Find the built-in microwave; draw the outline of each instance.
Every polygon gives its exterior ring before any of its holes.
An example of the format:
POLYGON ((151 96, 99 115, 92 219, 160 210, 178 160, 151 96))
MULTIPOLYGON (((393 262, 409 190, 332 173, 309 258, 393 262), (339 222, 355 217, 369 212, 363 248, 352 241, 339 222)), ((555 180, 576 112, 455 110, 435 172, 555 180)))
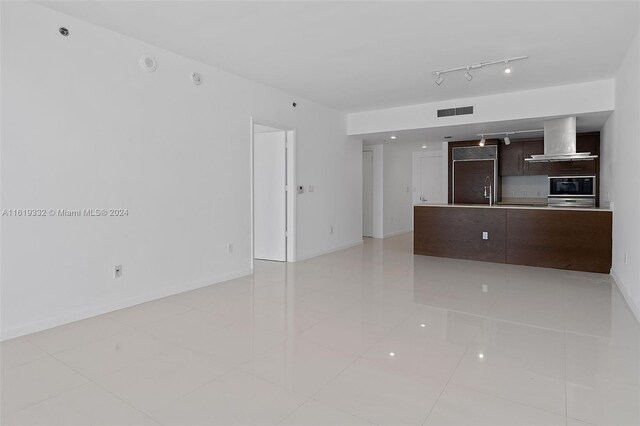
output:
POLYGON ((550 206, 563 207, 571 206, 590 207, 595 207, 596 187, 596 176, 551 176, 548 178, 549 186, 548 202, 550 206))

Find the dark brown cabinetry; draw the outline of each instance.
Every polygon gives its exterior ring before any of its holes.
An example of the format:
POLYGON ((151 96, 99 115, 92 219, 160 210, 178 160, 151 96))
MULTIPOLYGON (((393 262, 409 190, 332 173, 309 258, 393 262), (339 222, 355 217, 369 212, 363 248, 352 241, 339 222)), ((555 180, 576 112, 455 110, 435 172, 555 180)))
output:
MULTIPOLYGON (((524 158, 528 158, 533 155, 537 155, 544 154, 544 139, 536 139, 534 140, 528 140, 524 141, 523 146, 524 158)), ((525 160, 524 165, 524 175, 548 175, 549 171, 549 163, 526 162, 525 160)))
POLYGON ((499 176, 518 176, 523 174, 524 158, 523 141, 519 140, 520 141, 514 141, 509 145, 505 145, 504 142, 500 142, 498 155, 499 171, 499 176))
POLYGON ((563 269, 592 272, 609 273, 611 268, 612 226, 612 212, 593 210, 528 209, 512 209, 496 207, 457 207, 415 206, 414 211, 414 254, 563 269), (487 239, 482 238, 485 231, 487 239))
POLYGON ((454 186, 453 188, 454 198, 453 202, 460 204, 489 204, 489 199, 485 197, 484 193, 485 189, 485 180, 488 176, 491 182, 491 187, 495 189, 494 178, 494 160, 485 160, 481 161, 460 161, 454 162, 454 186))
MULTIPOLYGON (((506 145, 501 141, 499 147, 499 176, 545 175, 597 175, 599 160, 587 161, 535 162, 528 162, 524 159, 544 152, 544 138, 512 141, 510 145, 506 145)), ((577 134, 576 147, 576 152, 588 152, 599 155, 599 132, 577 134)))
POLYGON ((510 145, 506 145, 502 141, 499 147, 499 172, 500 176, 544 175, 548 174, 549 168, 548 163, 534 163, 526 162, 525 158, 535 155, 544 153, 544 139, 528 139, 524 140, 512 141, 510 145))

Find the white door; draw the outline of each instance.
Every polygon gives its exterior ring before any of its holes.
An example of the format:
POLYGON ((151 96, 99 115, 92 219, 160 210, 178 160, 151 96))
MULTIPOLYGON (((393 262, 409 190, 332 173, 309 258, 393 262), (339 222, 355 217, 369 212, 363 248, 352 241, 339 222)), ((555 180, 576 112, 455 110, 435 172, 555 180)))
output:
POLYGON ((254 257, 257 259, 279 261, 286 261, 286 147, 286 133, 282 131, 275 132, 255 133, 254 138, 254 257))
POLYGON ((373 151, 363 151, 363 231, 363 237, 373 237, 373 151))
POLYGON ((413 202, 432 204, 444 202, 442 191, 442 157, 438 156, 426 156, 418 158, 419 172, 419 179, 416 193, 418 199, 413 202))

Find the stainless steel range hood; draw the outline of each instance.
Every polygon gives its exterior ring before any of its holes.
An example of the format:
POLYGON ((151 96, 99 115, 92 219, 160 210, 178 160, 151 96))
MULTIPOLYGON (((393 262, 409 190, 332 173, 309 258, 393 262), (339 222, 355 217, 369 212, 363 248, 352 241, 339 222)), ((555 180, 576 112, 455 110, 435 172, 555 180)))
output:
POLYGON ((567 118, 548 120, 544 122, 544 154, 538 155, 534 155, 524 160, 528 162, 544 162, 567 161, 590 161, 598 158, 597 154, 592 156, 590 152, 576 153, 576 117, 567 117, 567 118))

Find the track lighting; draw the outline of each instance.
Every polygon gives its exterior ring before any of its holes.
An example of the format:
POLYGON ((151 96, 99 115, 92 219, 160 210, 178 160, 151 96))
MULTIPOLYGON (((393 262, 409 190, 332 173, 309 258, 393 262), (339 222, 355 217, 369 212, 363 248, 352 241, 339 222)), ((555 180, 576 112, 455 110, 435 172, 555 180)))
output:
POLYGON ((544 131, 544 129, 534 129, 530 130, 505 131, 488 133, 478 134, 475 135, 481 137, 480 146, 484 146, 485 136, 499 136, 504 135, 504 138, 503 138, 505 145, 510 145, 511 141, 510 136, 515 135, 526 133, 539 133, 544 131))
POLYGON ((508 64, 509 61, 505 61, 505 64, 504 73, 508 75, 511 74, 512 70, 508 64))
POLYGON ((528 58, 528 56, 520 56, 499 60, 489 61, 485 61, 470 65, 442 70, 433 71, 434 81, 439 87, 444 82, 444 78, 443 74, 450 73, 448 72, 465 71, 464 76, 467 81, 471 81, 474 77, 470 72, 471 68, 475 70, 484 67, 491 65, 504 64, 505 68, 503 70, 506 75, 511 74, 512 70, 509 64, 511 62, 528 58))

